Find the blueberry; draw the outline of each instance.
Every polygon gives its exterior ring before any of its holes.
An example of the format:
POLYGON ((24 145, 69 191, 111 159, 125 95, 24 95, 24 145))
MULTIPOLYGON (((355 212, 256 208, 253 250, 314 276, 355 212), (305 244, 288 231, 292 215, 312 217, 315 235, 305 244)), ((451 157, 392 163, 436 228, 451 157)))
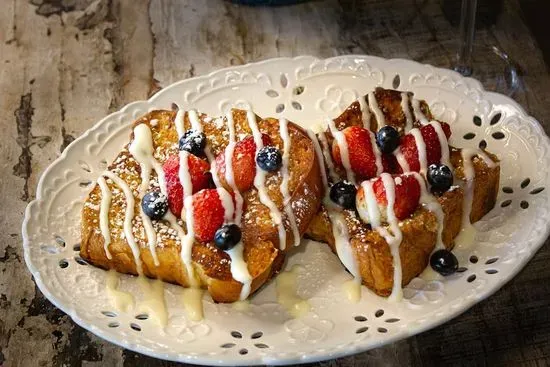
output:
POLYGON ((428 168, 427 179, 430 185, 433 192, 438 193, 442 193, 446 191, 450 188, 453 183, 453 175, 451 170, 448 166, 438 163, 434 163, 436 164, 431 164, 428 168))
POLYGON ((153 191, 145 194, 141 202, 141 206, 144 213, 153 220, 158 220, 162 219, 168 210, 168 201, 166 195, 159 192, 153 191))
POLYGON ((269 172, 277 170, 281 166, 282 162, 282 158, 281 154, 278 149, 274 146, 265 146, 259 150, 256 157, 256 161, 258 165, 261 169, 269 172))
POLYGON ((382 153, 391 153, 399 146, 400 138, 398 131, 393 127, 389 125, 386 125, 379 130, 376 135, 376 142, 382 153))
POLYGON ((240 241, 242 236, 240 228, 235 224, 226 224, 217 230, 214 237, 214 241, 217 248, 221 250, 226 251, 231 249, 237 245, 240 241))
POLYGON ((357 189, 353 184, 343 181, 341 181, 336 183, 331 187, 330 192, 330 196, 331 200, 337 204, 345 209, 355 209, 356 197, 357 189))
POLYGON ((458 261, 454 254, 450 251, 443 249, 435 251, 430 258, 430 264, 433 270, 444 276, 450 275, 456 272, 458 268, 458 261))
POLYGON ((180 151, 184 150, 196 156, 201 156, 206 146, 206 138, 205 134, 199 131, 191 130, 187 130, 182 136, 179 141, 179 149, 180 151))

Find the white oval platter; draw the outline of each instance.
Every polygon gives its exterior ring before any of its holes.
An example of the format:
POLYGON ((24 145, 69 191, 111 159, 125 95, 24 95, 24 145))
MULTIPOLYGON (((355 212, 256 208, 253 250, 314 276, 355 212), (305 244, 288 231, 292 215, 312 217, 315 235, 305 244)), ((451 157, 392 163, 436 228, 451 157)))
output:
MULTIPOLYGON (((451 71, 404 60, 390 60, 366 56, 343 56, 322 60, 311 57, 281 58, 220 70, 204 76, 178 82, 162 90, 149 100, 132 103, 103 119, 71 144, 41 177, 35 199, 27 208, 23 225, 25 260, 38 286, 48 299, 73 318, 76 323, 107 340, 132 350, 162 359, 210 365, 291 364, 329 359, 364 351, 432 328, 459 314, 497 290, 523 268, 549 235, 550 209, 550 141, 537 121, 512 100, 504 96, 484 91, 480 83, 451 71), (260 116, 283 116, 307 128, 320 124, 326 114, 335 117, 358 96, 372 90, 377 86, 413 91, 417 98, 426 99, 436 117, 450 123, 453 131, 452 144, 459 147, 474 147, 484 145, 501 159, 501 185, 496 207, 476 227, 478 231, 473 246, 454 250, 461 265, 460 272, 445 278, 427 271, 404 288, 405 300, 393 304, 363 288, 361 303, 351 304, 343 294, 341 285, 349 276, 326 245, 306 240, 285 266, 300 264, 305 268, 298 276, 298 294, 309 300, 313 310, 301 318, 293 319, 277 304, 273 281, 254 296, 248 309, 240 311, 228 304, 215 304, 208 296, 204 297, 205 319, 199 323, 186 319, 181 300, 182 288, 171 285, 164 286, 169 316, 168 326, 161 328, 153 319, 139 320, 136 310, 124 313, 114 311, 106 292, 106 272, 86 264, 78 256, 80 214, 84 199, 99 174, 127 142, 133 121, 150 110, 161 108, 169 109, 174 102, 184 109, 194 108, 218 116, 230 106, 248 104, 260 116)), ((141 292, 134 277, 121 276, 121 288, 140 297, 141 292)))

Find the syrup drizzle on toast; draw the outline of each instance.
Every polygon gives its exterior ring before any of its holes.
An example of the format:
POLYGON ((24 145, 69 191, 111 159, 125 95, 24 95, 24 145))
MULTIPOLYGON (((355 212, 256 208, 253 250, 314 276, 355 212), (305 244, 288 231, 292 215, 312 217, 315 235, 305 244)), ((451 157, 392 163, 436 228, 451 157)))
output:
MULTIPOLYGON (((279 240, 279 246, 283 251, 286 247, 286 231, 282 219, 281 213, 274 202, 271 199, 268 194, 265 183, 267 172, 261 169, 256 162, 256 174, 254 180, 254 185, 257 189, 260 202, 269 208, 271 218, 278 228, 279 240)), ((247 110, 247 118, 250 129, 251 128, 256 147, 256 154, 263 146, 262 135, 257 124, 256 115, 251 110, 247 110)))
POLYGON ((425 125, 429 123, 428 119, 426 117, 422 111, 420 105, 420 100, 416 99, 412 100, 413 111, 416 118, 419 122, 421 125, 425 125))
POLYGON ((351 167, 349 156, 349 148, 346 139, 344 135, 341 131, 337 129, 333 120, 327 117, 327 121, 330 131, 337 143, 340 151, 340 155, 342 164, 345 169, 346 173, 347 179, 351 184, 357 185, 355 178, 355 175, 351 167))
POLYGON ((386 212, 386 216, 389 227, 389 229, 381 225, 380 214, 380 210, 377 203, 372 186, 374 180, 364 181, 362 185, 365 191, 365 200, 367 205, 369 220, 371 227, 379 233, 388 243, 393 260, 393 286, 391 295, 388 299, 391 301, 399 301, 402 297, 402 269, 399 249, 403 238, 402 233, 399 227, 399 222, 394 211, 394 204, 396 199, 395 192, 395 182, 392 176, 388 173, 383 173, 379 176, 382 181, 387 201, 386 212))
POLYGON ((384 113, 383 113, 378 104, 375 94, 375 92, 372 92, 368 93, 368 103, 371 110, 375 116, 376 117, 377 125, 377 130, 380 130, 385 124, 386 126, 384 113))
MULTIPOLYGON (((325 188, 325 196, 323 199, 323 203, 328 213, 332 225, 332 229, 335 241, 335 246, 339 257, 344 266, 348 269, 354 278, 353 281, 359 284, 361 283, 361 276, 359 271, 359 267, 349 240, 349 235, 347 226, 344 215, 341 211, 331 200, 329 196, 329 188, 325 165, 325 160, 323 157, 323 151, 315 134, 311 130, 307 130, 308 135, 313 142, 315 151, 318 159, 321 165, 321 172, 322 182, 325 188)), ((327 166, 331 169, 332 162, 329 154, 327 158, 327 166)), ((324 134, 322 131, 318 136, 322 137, 321 142, 323 142, 324 134)))
POLYGON ((427 125, 431 125, 434 129, 438 137, 439 142, 441 151, 441 155, 440 162, 448 167, 451 171, 455 171, 454 170, 453 166, 450 160, 450 150, 446 136, 441 125, 438 121, 432 121, 427 125))
POLYGON ((401 92, 401 107, 405 116, 406 122, 404 129, 405 134, 413 128, 413 117, 411 114, 409 102, 409 93, 405 92, 401 92))
POLYGON ((377 148, 376 137, 376 136, 373 132, 369 130, 370 139, 372 148, 375 156, 375 163, 377 168, 377 172, 376 175, 379 176, 383 171, 384 170, 382 162, 382 155, 381 151, 377 148))
MULTIPOLYGON (((125 197, 126 202, 125 217, 123 226, 125 238, 132 251, 138 275, 144 274, 143 273, 139 247, 136 243, 132 230, 132 223, 134 216, 134 212, 135 200, 132 191, 126 182, 112 172, 108 171, 104 171, 102 175, 112 180, 116 185, 120 187, 125 197)), ((99 215, 108 215, 106 212, 99 215)))
MULTIPOLYGON (((134 129, 134 139, 129 147, 129 151, 139 164, 141 169, 141 182, 138 194, 138 198, 142 200, 149 187, 152 169, 154 169, 157 175, 162 194, 166 194, 166 187, 164 173, 160 164, 153 156, 153 144, 151 130, 146 124, 139 124, 134 129)), ((159 265, 158 257, 156 252, 157 236, 151 220, 143 211, 140 204, 140 215, 146 234, 148 244, 155 266, 159 265)))
POLYGON ((283 143, 283 148, 281 172, 282 180, 280 189, 283 196, 283 205, 285 213, 290 223, 294 242, 294 246, 298 246, 300 243, 300 234, 294 213, 291 206, 291 199, 288 188, 290 178, 289 171, 289 166, 291 142, 288 130, 288 121, 282 117, 279 121, 279 130, 283 143))
POLYGON ((418 158, 420 166, 420 173, 426 178, 428 165, 427 164, 427 155, 425 142, 419 128, 415 128, 411 129, 409 133, 414 137, 415 142, 417 150, 418 158))
POLYGON ((437 234, 435 250, 441 249, 445 248, 442 237, 442 233, 444 228, 445 214, 443 210, 441 205, 435 196, 430 193, 427 188, 427 183, 423 177, 419 174, 415 172, 411 172, 406 175, 412 175, 417 180, 421 190, 421 193, 419 201, 425 208, 431 212, 436 216, 438 229, 437 230, 437 234))
POLYGON ((107 257, 109 260, 113 259, 108 247, 111 242, 111 238, 109 224, 109 219, 108 215, 110 206, 111 205, 112 195, 106 182, 103 176, 100 176, 97 181, 101 191, 100 216, 99 214, 100 227, 104 240, 104 250, 107 257))
MULTIPOLYGON (((229 111, 226 116, 226 120, 229 133, 229 142, 224 154, 225 154, 226 169, 225 174, 226 180, 234 192, 235 198, 235 223, 240 226, 242 218, 243 202, 243 198, 238 189, 234 179, 233 170, 233 156, 236 140, 235 128, 232 111, 229 111)), ((240 300, 245 300, 251 292, 251 284, 252 278, 248 270, 248 268, 243 256, 244 246, 241 240, 237 245, 230 250, 225 252, 230 256, 231 261, 230 270, 234 279, 242 283, 240 296, 240 300)))
POLYGON ((371 114, 366 99, 366 95, 361 96, 358 100, 360 107, 362 117, 363 127, 366 129, 370 130, 371 114))
POLYGON ((475 237, 475 229, 471 222, 470 216, 473 204, 474 188, 475 171, 472 160, 477 157, 483 160, 488 167, 491 168, 495 167, 496 165, 488 155, 480 149, 476 149, 462 148, 461 153, 463 164, 463 169, 465 182, 464 186, 465 192, 465 196, 463 202, 462 227, 461 231, 455 240, 455 244, 466 247, 469 246, 475 237))

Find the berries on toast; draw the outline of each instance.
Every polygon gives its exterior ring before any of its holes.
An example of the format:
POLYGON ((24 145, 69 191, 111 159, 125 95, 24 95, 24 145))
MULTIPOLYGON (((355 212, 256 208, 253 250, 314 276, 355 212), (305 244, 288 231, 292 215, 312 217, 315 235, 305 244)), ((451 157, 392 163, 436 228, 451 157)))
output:
MULTIPOLYGON (((402 220, 408 217, 417 209, 419 202, 421 190, 418 180, 414 176, 404 174, 400 175, 392 175, 395 187, 393 210, 397 219, 402 220)), ((379 177, 371 181, 374 197, 377 203, 381 221, 387 224, 387 209, 388 201, 383 180, 379 177)), ((368 208, 368 200, 363 185, 358 190, 356 198, 356 205, 358 213, 365 223, 370 223, 370 218, 368 208)))
MULTIPOLYGON (((218 190, 225 190, 222 188, 218 189, 204 189, 196 193, 192 196, 193 214, 193 226, 195 238, 203 242, 209 242, 213 240, 216 232, 223 224, 226 218, 233 219, 234 213, 234 198, 228 203, 223 203, 218 190)), ((229 195, 226 191, 225 195, 229 195)))
MULTIPOLYGON (((244 192, 251 188, 253 184, 256 172, 256 145, 253 136, 249 135, 235 144, 232 159, 233 179, 237 188, 240 192, 244 192)), ((225 150, 216 157, 216 165, 221 183, 227 189, 231 189, 227 182, 226 171, 226 157, 225 150)), ((262 134, 262 141, 265 146, 273 144, 271 138, 266 134, 262 134)))
MULTIPOLYGON (((180 160, 179 155, 171 155, 166 161, 163 166, 165 178, 168 200, 170 210, 176 217, 180 217, 183 207, 184 190, 179 178, 180 160)), ((210 178, 210 166, 207 161, 190 154, 188 156, 188 166, 191 179, 191 183, 193 188, 193 193, 197 192, 209 186, 210 178)))
MULTIPOLYGON (((432 125, 428 124, 419 128, 423 142, 423 146, 420 144, 425 150, 425 154, 427 166, 441 161, 442 155, 442 149, 438 134, 432 125)), ((418 149, 419 144, 417 144, 415 137, 411 132, 402 137, 398 148, 403 155, 409 167, 409 171, 418 172, 422 169, 421 168, 418 149)), ((448 124, 444 122, 435 122, 440 124, 443 131, 447 139, 449 139, 451 135, 451 130, 448 124)), ((403 171, 400 167, 398 171, 403 171)))
MULTIPOLYGON (((374 177, 378 174, 378 167, 376 162, 377 156, 381 156, 382 170, 387 172, 392 170, 392 162, 388 155, 380 153, 378 146, 374 142, 375 140, 372 132, 362 127, 356 126, 352 126, 342 130, 348 147, 348 155, 351 168, 359 180, 368 179, 374 177)), ((335 138, 332 145, 332 157, 337 165, 342 166, 342 158, 338 142, 335 138)))

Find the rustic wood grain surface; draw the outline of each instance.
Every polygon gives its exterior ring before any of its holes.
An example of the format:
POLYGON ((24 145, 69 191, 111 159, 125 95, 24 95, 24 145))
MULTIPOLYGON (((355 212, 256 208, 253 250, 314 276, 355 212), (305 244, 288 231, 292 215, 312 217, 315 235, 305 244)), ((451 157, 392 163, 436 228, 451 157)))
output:
MULTIPOLYGON (((105 115, 134 100, 143 99, 160 88, 180 79, 207 73, 218 68, 279 56, 311 55, 322 57, 353 53, 406 58, 445 67, 452 66, 458 32, 443 15, 440 0, 315 1, 295 6, 271 8, 252 8, 214 0, 2 0, 0 15, 0 313, 0 366, 170 366, 174 364, 142 356, 105 342, 74 324, 70 318, 50 304, 36 288, 23 262, 20 227, 25 206, 33 199, 40 174, 72 140, 105 115)), ((311 366, 422 365, 511 365, 550 366, 550 248, 548 242, 518 276, 493 296, 445 325, 411 338, 355 356, 316 364, 311 366)), ((506 0, 495 24, 482 27, 477 33, 474 54, 474 75, 490 89, 503 87, 503 63, 486 49, 495 44, 510 55, 522 72, 523 89, 514 97, 550 131, 550 81, 547 50, 538 45, 548 45, 548 24, 529 25, 529 21, 548 18, 547 0, 506 0)))

